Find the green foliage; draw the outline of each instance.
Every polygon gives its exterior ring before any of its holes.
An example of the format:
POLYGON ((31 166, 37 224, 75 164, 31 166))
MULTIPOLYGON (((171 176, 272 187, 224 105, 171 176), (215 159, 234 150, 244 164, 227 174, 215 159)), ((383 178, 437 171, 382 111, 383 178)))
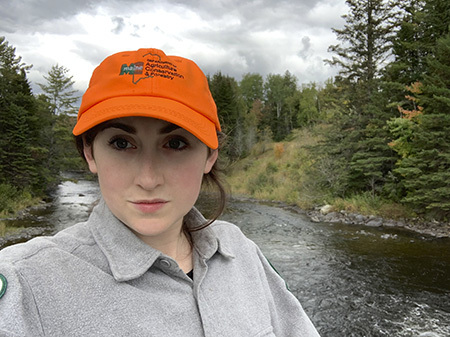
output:
POLYGON ((29 188, 34 192, 39 193, 46 184, 47 176, 38 173, 46 168, 35 162, 45 155, 45 150, 42 146, 42 141, 39 128, 38 107, 26 77, 26 72, 30 67, 21 63, 21 58, 15 56, 15 49, 8 44, 4 38, 0 38, 0 145, 0 183, 7 183, 22 189, 29 188))
POLYGON ((335 210, 343 210, 347 212, 368 215, 381 216, 390 219, 400 219, 414 216, 414 213, 409 208, 402 205, 383 198, 380 196, 373 195, 369 192, 366 192, 353 195, 346 198, 337 198, 332 201, 335 210))
POLYGON ((246 73, 243 77, 239 85, 242 96, 246 104, 247 109, 251 109, 254 104, 254 102, 263 100, 264 88, 264 82, 263 77, 259 74, 254 74, 246 73))
POLYGON ((391 20, 395 14, 391 6, 383 1, 361 1, 346 1, 350 8, 350 13, 344 16, 347 23, 344 29, 333 29, 339 40, 347 43, 331 46, 329 50, 337 55, 327 62, 332 65, 338 65, 340 69, 336 84, 340 89, 343 102, 338 105, 339 114, 334 115, 333 125, 330 133, 326 135, 325 141, 318 150, 322 158, 324 153, 331 157, 332 164, 328 166, 328 173, 339 178, 334 180, 332 190, 339 195, 348 195, 360 192, 368 191, 373 195, 382 191, 382 187, 396 160, 395 154, 388 146, 390 136, 385 122, 392 116, 393 110, 384 108, 387 106, 387 93, 383 91, 380 78, 385 60, 390 49, 389 41, 393 33, 391 20))
MULTIPOLYGON (((395 60, 388 65, 386 74, 388 79, 392 79, 399 84, 398 89, 403 90, 405 85, 419 81, 421 81, 426 68, 425 56, 429 53, 428 43, 424 39, 425 30, 424 27, 424 19, 425 15, 424 11, 425 1, 421 0, 410 0, 406 1, 399 1, 398 4, 403 10, 398 21, 397 27, 398 31, 392 39, 392 52, 396 56, 395 60)), ((403 100, 404 93, 399 99, 403 100)))
POLYGON ((319 120, 320 118, 319 112, 318 91, 315 83, 310 83, 312 84, 302 86, 301 94, 299 100, 299 104, 297 118, 297 126, 307 126, 319 120))
POLYGON ((10 207, 11 203, 11 200, 13 200, 17 198, 18 194, 18 189, 13 186, 6 184, 0 184, 0 210, 1 210, 8 213, 14 210, 10 207))
POLYGON ((396 119, 390 123, 392 133, 395 137, 393 148, 401 154, 402 158, 398 163, 394 172, 401 176, 401 183, 405 190, 405 194, 402 200, 416 209, 417 213, 429 213, 436 217, 450 217, 450 99, 450 33, 445 36, 438 40, 433 57, 428 58, 428 73, 424 75, 424 83, 421 91, 415 95, 415 101, 422 106, 421 113, 410 118, 396 119))
POLYGON ((244 123, 245 104, 239 92, 239 89, 237 81, 231 77, 218 72, 209 79, 209 83, 211 92, 216 104, 223 132, 229 137, 223 152, 232 159, 235 159, 241 156, 245 150, 242 146, 246 143, 242 140, 245 136, 244 123))
POLYGON ((350 13, 342 17, 346 20, 346 24, 343 29, 332 29, 336 34, 338 39, 347 43, 329 46, 329 51, 337 55, 330 60, 325 61, 331 65, 339 66, 340 70, 340 76, 348 80, 353 83, 358 80, 362 81, 368 90, 371 91, 370 82, 380 75, 381 67, 385 60, 390 49, 390 39, 393 34, 391 21, 395 15, 392 5, 382 0, 347 0, 346 2, 350 9, 350 13))
POLYGON ((296 83, 297 79, 288 71, 283 75, 285 76, 269 74, 266 79, 264 87, 265 95, 265 100, 263 121, 263 125, 270 127, 275 141, 283 140, 289 134, 296 124, 295 120, 296 116, 295 105, 291 103, 294 97, 297 93, 297 87, 296 83))
POLYGON ((27 78, 27 72, 31 67, 22 63, 21 58, 15 55, 15 49, 8 44, 4 37, 0 37, 0 182, 2 197, 0 204, 0 212, 5 213, 11 212, 13 207, 27 206, 26 200, 32 200, 34 196, 42 196, 58 183, 60 170, 69 168, 65 162, 75 163, 75 152, 71 132, 74 122, 73 118, 63 113, 67 108, 74 109, 71 105, 77 98, 71 97, 74 92, 69 90, 73 82, 65 77, 66 69, 62 67, 53 67, 48 78, 50 85, 40 85, 44 90, 48 90, 49 96, 42 95, 38 97, 34 96, 27 78))
POLYGON ((47 132, 46 131, 47 147, 49 151, 47 166, 51 167, 54 174, 58 175, 60 171, 69 170, 78 170, 83 168, 83 163, 78 154, 73 141, 72 130, 76 122, 75 117, 74 104, 78 99, 76 92, 72 87, 74 83, 71 76, 68 76, 69 70, 62 66, 54 65, 45 77, 47 84, 39 84, 44 93, 38 97, 39 102, 46 116, 41 116, 45 121, 47 132))
POLYGON ((75 110, 73 104, 79 99, 76 95, 75 97, 76 91, 72 89, 74 81, 72 80, 73 76, 68 77, 67 75, 69 71, 67 68, 55 64, 48 73, 48 76, 43 77, 47 80, 47 84, 38 84, 44 92, 48 100, 51 112, 55 115, 59 115, 62 113, 71 113, 75 110))
POLYGON ((28 190, 20 190, 14 186, 8 184, 0 184, 0 218, 14 213, 18 209, 26 207, 34 203, 33 198, 31 194, 28 190))

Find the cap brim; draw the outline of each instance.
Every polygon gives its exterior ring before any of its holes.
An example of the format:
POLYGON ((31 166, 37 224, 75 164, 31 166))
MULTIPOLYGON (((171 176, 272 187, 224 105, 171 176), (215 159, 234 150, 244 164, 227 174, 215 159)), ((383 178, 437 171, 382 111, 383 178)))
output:
POLYGON ((143 117, 151 117, 164 120, 177 125, 190 132, 205 144, 212 149, 217 149, 218 145, 218 141, 216 127, 214 123, 206 117, 185 105, 179 102, 160 97, 138 96, 128 96, 124 97, 116 97, 108 99, 97 104, 85 111, 81 116, 73 130, 73 134, 77 136, 97 125, 106 121, 117 118, 138 116, 143 117))

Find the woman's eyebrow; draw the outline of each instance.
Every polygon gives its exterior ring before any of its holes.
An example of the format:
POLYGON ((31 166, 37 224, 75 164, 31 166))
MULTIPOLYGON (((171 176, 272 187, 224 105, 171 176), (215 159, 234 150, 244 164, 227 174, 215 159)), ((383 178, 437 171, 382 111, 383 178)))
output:
POLYGON ((136 134, 137 132, 136 128, 133 128, 135 127, 123 123, 117 122, 109 122, 111 123, 106 123, 102 129, 100 130, 102 131, 109 128, 115 128, 120 129, 128 133, 132 134, 136 134))
POLYGON ((159 131, 160 134, 167 134, 172 132, 173 131, 182 128, 177 125, 170 123, 169 124, 161 128, 159 131))

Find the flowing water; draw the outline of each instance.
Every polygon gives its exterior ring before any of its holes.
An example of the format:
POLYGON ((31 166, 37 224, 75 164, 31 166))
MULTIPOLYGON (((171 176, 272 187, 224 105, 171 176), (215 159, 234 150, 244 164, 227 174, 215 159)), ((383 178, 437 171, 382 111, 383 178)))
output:
MULTIPOLYGON (((232 200, 222 218, 238 225, 248 237, 255 241, 286 281, 291 291, 298 297, 322 336, 399 336, 442 337, 450 336, 450 239, 437 239, 397 229, 373 228, 352 225, 313 223, 298 209, 278 205, 232 200)), ((81 180, 76 183, 67 181, 60 185, 52 206, 43 211, 37 212, 15 224, 26 228, 28 235, 14 235, 7 241, 0 242, 0 247, 23 241, 34 235, 50 234, 87 218, 93 203, 99 197, 97 186, 94 182, 81 180)))

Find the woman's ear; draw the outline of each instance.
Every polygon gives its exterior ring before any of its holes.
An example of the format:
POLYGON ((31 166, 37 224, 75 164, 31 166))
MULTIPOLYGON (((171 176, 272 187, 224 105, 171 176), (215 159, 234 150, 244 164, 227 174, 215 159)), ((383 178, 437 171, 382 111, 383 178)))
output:
POLYGON ((217 149, 215 150, 209 150, 209 155, 206 162, 204 170, 204 174, 208 174, 210 172, 218 157, 218 151, 217 149))
POLYGON ((93 153, 93 145, 84 145, 83 149, 84 155, 90 171, 95 174, 98 172, 95 160, 93 153))

